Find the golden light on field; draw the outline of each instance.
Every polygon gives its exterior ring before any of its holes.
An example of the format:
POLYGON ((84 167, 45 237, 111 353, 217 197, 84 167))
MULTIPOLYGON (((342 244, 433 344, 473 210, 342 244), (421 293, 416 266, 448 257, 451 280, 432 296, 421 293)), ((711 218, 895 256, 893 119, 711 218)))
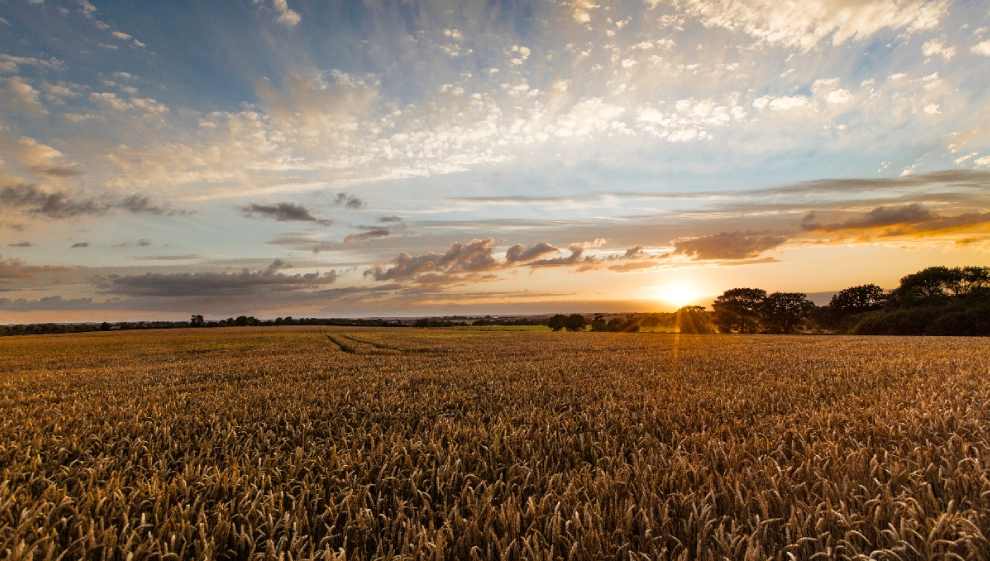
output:
POLYGON ((658 298, 679 308, 690 304, 700 297, 700 293, 693 287, 684 283, 677 283, 658 287, 658 298))

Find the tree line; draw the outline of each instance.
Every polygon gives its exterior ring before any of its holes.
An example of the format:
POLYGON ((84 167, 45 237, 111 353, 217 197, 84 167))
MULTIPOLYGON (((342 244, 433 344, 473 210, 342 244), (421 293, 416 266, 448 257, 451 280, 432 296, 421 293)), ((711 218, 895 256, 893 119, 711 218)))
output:
POLYGON ((898 288, 886 291, 874 283, 850 287, 836 293, 826 306, 817 306, 801 293, 768 293, 762 289, 736 288, 726 291, 714 301, 710 318, 715 329, 722 333, 793 333, 799 331, 821 331, 833 333, 868 335, 949 335, 990 336, 990 267, 961 267, 951 268, 941 266, 928 268, 901 278, 898 288))

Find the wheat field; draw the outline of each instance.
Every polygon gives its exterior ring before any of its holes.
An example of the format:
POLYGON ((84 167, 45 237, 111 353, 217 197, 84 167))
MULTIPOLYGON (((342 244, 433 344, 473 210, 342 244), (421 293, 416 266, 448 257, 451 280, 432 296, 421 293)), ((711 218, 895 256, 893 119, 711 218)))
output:
POLYGON ((29 559, 985 559, 990 557, 990 478, 981 458, 990 450, 990 343, 987 339, 742 336, 292 328, 175 329, 0 339, 0 559, 29 559))

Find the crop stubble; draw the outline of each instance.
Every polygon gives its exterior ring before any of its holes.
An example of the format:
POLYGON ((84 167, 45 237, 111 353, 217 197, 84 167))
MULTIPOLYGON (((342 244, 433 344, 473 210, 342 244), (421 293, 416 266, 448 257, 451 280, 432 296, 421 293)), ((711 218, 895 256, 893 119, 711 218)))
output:
POLYGON ((965 339, 727 336, 294 328, 239 328, 24 337, 0 340, 0 558, 221 558, 628 559, 788 559, 873 557, 895 559, 990 557, 990 479, 983 463, 990 423, 990 340, 965 339))

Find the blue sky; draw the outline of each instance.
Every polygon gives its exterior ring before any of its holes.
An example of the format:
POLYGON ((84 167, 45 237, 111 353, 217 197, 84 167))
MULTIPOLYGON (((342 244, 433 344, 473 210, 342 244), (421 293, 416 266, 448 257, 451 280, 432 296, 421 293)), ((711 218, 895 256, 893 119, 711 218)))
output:
POLYGON ((185 3, 2 0, 0 15, 0 322, 212 315, 399 315, 672 309, 687 292, 701 303, 736 285, 823 294, 866 281, 893 287, 900 276, 930 265, 986 265, 990 238, 990 94, 990 7, 982 2, 901 0, 851 1, 689 0, 513 2, 322 2, 255 0, 185 3))

